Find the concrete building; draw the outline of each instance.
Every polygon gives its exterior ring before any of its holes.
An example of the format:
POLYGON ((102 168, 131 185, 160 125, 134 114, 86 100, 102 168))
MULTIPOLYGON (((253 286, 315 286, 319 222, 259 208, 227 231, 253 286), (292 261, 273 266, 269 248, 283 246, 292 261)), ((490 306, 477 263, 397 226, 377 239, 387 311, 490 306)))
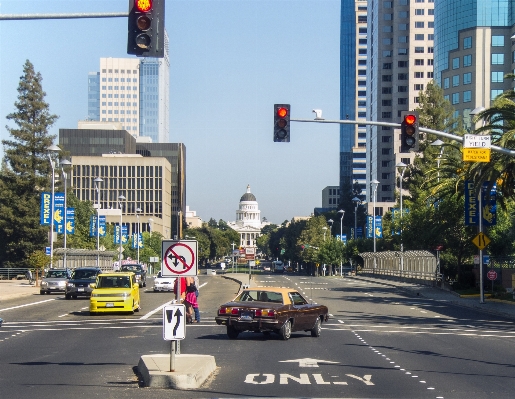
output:
POLYGON ((514 71, 515 63, 513 52, 515 43, 512 38, 515 31, 515 1, 499 0, 463 0, 459 2, 441 1, 435 3, 435 39, 437 43, 435 57, 435 77, 437 82, 444 90, 444 94, 456 110, 455 117, 461 117, 469 130, 471 126, 470 111, 478 107, 490 107, 493 100, 504 91, 513 88, 513 80, 504 80, 504 75, 514 71))
MULTIPOLYGON (((394 1, 368 0, 368 43, 367 50, 369 62, 367 73, 367 120, 392 122, 401 123, 401 111, 417 109, 419 102, 419 93, 433 77, 434 31, 434 0, 398 0, 394 1)), ((399 162, 412 163, 414 153, 400 153, 400 129, 383 126, 367 126, 366 171, 366 199, 369 205, 369 214, 381 215, 395 203, 395 194, 398 172, 395 165, 399 162), (374 179, 379 181, 376 194, 376 209, 372 211, 374 191, 371 183, 374 179)))

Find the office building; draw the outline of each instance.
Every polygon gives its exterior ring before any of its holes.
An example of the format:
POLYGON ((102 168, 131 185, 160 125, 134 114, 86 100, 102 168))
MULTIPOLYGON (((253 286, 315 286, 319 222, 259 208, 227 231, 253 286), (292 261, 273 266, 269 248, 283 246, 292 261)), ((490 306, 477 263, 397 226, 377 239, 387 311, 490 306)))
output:
POLYGON ((435 39, 437 43, 435 57, 435 80, 443 88, 445 96, 456 110, 455 117, 461 117, 466 128, 470 129, 471 125, 470 111, 478 107, 490 107, 493 100, 504 91, 512 88, 513 80, 504 80, 504 75, 513 72, 515 67, 515 60, 513 56, 514 42, 512 38, 515 31, 515 0, 463 0, 458 2, 448 1, 438 1, 435 5, 435 39))

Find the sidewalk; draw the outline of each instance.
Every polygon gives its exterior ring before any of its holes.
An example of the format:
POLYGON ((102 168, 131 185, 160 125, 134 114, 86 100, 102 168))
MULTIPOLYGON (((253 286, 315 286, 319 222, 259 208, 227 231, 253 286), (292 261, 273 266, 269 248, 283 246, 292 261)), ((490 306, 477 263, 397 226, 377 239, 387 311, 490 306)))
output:
POLYGON ((39 285, 37 288, 34 284, 32 285, 29 284, 28 280, 0 280, 0 303, 6 300, 11 299, 38 294, 39 294, 39 285))

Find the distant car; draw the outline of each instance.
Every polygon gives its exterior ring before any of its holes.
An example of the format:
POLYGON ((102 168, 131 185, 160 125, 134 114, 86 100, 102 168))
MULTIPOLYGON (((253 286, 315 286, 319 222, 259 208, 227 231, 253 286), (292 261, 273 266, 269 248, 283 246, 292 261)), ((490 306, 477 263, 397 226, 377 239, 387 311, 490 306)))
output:
POLYGON ((136 279, 136 275, 131 272, 118 272, 114 273, 103 273, 98 275, 90 298, 90 304, 89 309, 90 315, 95 315, 99 313, 116 312, 129 312, 131 314, 140 310, 140 300, 139 285, 136 279))
POLYGON ((65 298, 68 299, 74 298, 75 299, 79 296, 85 296, 89 297, 93 289, 89 286, 96 281, 98 274, 103 273, 101 269, 97 267, 85 267, 76 269, 72 272, 71 279, 66 283, 65 298))
POLYGON ((52 292, 60 292, 64 293, 66 290, 66 286, 68 281, 71 277, 71 271, 68 269, 49 269, 43 277, 40 287, 40 295, 49 294, 52 292))
POLYGON ((263 265, 263 270, 266 271, 270 271, 271 270, 270 266, 266 265, 264 267, 263 265))
POLYGON ((310 304, 299 292, 294 289, 274 287, 256 287, 245 289, 232 301, 221 305, 215 318, 217 324, 226 326, 229 339, 236 339, 240 333, 245 331, 260 332, 267 335, 273 332, 279 334, 282 340, 288 340, 294 331, 310 331, 313 337, 320 337, 322 322, 329 320, 328 307, 318 304, 310 304))
POLYGON ((139 285, 139 287, 146 287, 146 272, 141 264, 122 264, 122 265, 119 271, 122 272, 133 272, 139 285))
POLYGON ((154 278, 154 284, 153 291, 156 292, 173 291, 174 284, 175 282, 175 278, 173 277, 164 277, 159 275, 159 276, 154 278))

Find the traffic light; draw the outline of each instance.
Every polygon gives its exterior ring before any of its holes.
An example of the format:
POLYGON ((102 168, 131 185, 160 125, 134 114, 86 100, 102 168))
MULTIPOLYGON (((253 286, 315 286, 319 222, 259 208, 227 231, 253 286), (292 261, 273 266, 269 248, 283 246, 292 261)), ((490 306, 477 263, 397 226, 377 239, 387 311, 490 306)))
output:
POLYGON ((129 0, 128 34, 127 49, 127 53, 143 57, 151 57, 160 58, 164 57, 164 36, 165 4, 165 0, 129 0))
POLYGON ((274 104, 274 142, 290 142, 290 104, 274 104))
POLYGON ((418 120, 419 116, 418 112, 414 111, 403 111, 401 114, 402 119, 401 126, 401 153, 414 152, 419 152, 419 124, 418 120))

